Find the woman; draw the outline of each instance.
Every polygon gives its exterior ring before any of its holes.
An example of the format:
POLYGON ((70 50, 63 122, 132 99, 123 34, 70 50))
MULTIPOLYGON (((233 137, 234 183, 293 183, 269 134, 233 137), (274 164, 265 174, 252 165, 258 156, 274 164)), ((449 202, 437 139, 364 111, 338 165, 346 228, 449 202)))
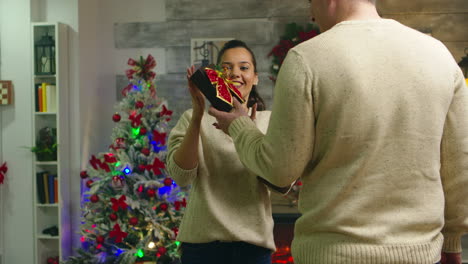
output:
MULTIPOLYGON (((189 90, 192 97, 192 108, 183 114, 169 135, 167 166, 171 176, 180 186, 192 185, 187 209, 179 229, 178 240, 182 242, 182 264, 214 263, 221 264, 267 264, 271 264, 271 254, 275 249, 269 192, 265 185, 244 168, 237 155, 231 137, 212 127, 216 120, 205 112, 205 98, 195 85, 189 80, 189 90)), ((243 41, 233 40, 226 43, 218 55, 218 62, 225 70, 245 100, 243 107, 250 109, 251 116, 261 131, 266 132, 271 111, 264 111, 265 105, 257 91, 258 76, 254 54, 243 41)), ((193 66, 187 70, 187 79, 195 72, 193 66)))

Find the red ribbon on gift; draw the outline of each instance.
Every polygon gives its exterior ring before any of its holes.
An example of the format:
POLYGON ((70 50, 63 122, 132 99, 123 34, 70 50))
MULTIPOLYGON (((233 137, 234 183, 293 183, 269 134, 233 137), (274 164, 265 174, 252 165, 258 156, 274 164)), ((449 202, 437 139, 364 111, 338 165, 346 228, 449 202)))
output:
POLYGON ((5 176, 8 170, 7 164, 5 161, 0 168, 0 184, 3 184, 4 182, 5 176))
POLYGON ((217 98, 233 106, 233 99, 232 94, 242 103, 244 102, 242 95, 238 89, 233 85, 230 79, 226 78, 222 72, 208 67, 204 69, 211 83, 215 86, 217 98))

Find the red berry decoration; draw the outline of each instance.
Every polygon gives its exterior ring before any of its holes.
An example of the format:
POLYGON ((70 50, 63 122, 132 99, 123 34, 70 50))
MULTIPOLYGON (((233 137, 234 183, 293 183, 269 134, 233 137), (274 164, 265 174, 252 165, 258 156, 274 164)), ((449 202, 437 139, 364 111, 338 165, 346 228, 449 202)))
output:
POLYGON ((147 156, 150 154, 150 150, 148 148, 144 148, 141 150, 141 154, 142 153, 147 156))
POLYGON ((150 197, 154 197, 156 193, 155 190, 150 188, 150 189, 147 190, 147 195, 150 197))
POLYGON ((80 177, 83 179, 87 178, 89 175, 88 175, 86 170, 84 170, 80 172, 80 177))
POLYGON ((168 205, 166 203, 162 203, 159 207, 162 211, 166 211, 168 209, 168 205))
POLYGON ((121 118, 120 114, 116 113, 112 116, 112 120, 115 122, 119 122, 121 119, 121 118))
POLYGON ((141 164, 137 166, 139 167, 138 168, 140 171, 144 171, 146 167, 144 166, 146 165, 141 164))
POLYGON ((138 224, 138 218, 137 217, 133 217, 129 219, 129 224, 134 226, 138 224))
POLYGON ((96 243, 99 244, 103 244, 105 240, 104 236, 100 236, 100 235, 96 237, 96 243))
POLYGON ((147 133, 147 129, 143 127, 141 127, 139 133, 141 135, 145 135, 147 133))
POLYGON ((169 178, 165 178, 164 181, 164 185, 167 186, 171 186, 173 184, 173 180, 172 179, 168 177, 169 178))
POLYGON ((142 101, 138 101, 135 103, 135 107, 141 109, 139 108, 143 108, 144 104, 142 101))
POLYGON ((91 185, 95 182, 93 180, 89 180, 86 182, 86 186, 89 188, 91 188, 91 185))
POLYGON ((165 255, 167 251, 168 250, 164 247, 159 247, 158 249, 158 253, 161 255, 165 255))
POLYGON ((173 227, 175 228, 172 228, 173 233, 174 231, 175 236, 179 235, 178 234, 178 230, 179 231, 177 227, 173 227))
POLYGON ((94 194, 90 197, 90 201, 93 203, 97 203, 99 200, 99 196, 95 194, 94 194))
POLYGON ((115 213, 111 213, 109 216, 109 219, 112 221, 116 221, 118 217, 117 216, 115 213))

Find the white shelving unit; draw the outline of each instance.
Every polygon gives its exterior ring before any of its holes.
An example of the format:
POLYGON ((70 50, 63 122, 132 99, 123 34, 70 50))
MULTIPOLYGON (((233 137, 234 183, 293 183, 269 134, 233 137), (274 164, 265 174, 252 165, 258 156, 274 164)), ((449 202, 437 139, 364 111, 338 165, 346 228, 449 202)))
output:
MULTIPOLYGON (((34 74, 32 78, 33 100, 33 142, 37 142, 39 132, 44 126, 56 129, 57 158, 49 161, 38 161, 36 154, 33 162, 34 194, 34 237, 35 247, 34 252, 36 264, 46 264, 48 258, 58 256, 61 261, 67 258, 71 253, 70 210, 69 184, 70 172, 69 159, 70 161, 69 137, 70 133, 69 124, 68 45, 68 27, 60 23, 32 23, 31 34, 32 34, 33 64, 34 74), (39 74, 37 68, 37 51, 34 45, 46 35, 52 37, 54 44, 54 52, 55 71, 48 74, 39 74), (36 106, 38 102, 36 85, 42 83, 55 84, 55 96, 56 111, 40 112, 36 106), (57 199, 54 203, 41 202, 39 198, 41 192, 47 191, 40 183, 37 175, 43 175, 43 173, 57 175, 56 185, 57 199), (43 234, 44 229, 56 226, 58 230, 58 235, 43 234)), ((43 181, 42 185, 46 185, 47 181, 43 181)))

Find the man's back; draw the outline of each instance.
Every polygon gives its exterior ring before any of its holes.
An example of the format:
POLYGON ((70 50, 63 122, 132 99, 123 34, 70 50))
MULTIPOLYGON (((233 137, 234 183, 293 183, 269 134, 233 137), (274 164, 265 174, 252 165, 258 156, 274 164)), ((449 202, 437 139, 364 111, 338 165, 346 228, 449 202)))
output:
MULTIPOLYGON (((363 20, 342 22, 315 38, 293 49, 291 57, 296 56, 302 60, 311 75, 315 136, 313 154, 309 172, 303 175, 303 188, 300 199, 300 209, 303 215, 296 224, 294 251, 299 252, 305 262, 313 260, 317 263, 354 263, 435 263, 440 255, 442 240, 440 232, 444 225, 444 193, 442 187, 442 181, 453 181, 450 177, 441 179, 441 146, 443 133, 453 133, 445 129, 447 113, 453 113, 452 124, 463 123, 468 124, 468 117, 460 114, 467 109, 452 106, 457 82, 463 79, 456 64, 448 51, 440 42, 391 20, 363 20)), ((461 129, 456 132, 458 137, 468 139, 468 131, 461 129)), ((467 92, 464 88, 460 95, 466 98, 467 92)), ((460 154, 449 149, 451 156, 460 154)), ((468 152, 468 145, 461 147, 468 152)), ((461 100, 468 106, 468 100, 461 100)))

